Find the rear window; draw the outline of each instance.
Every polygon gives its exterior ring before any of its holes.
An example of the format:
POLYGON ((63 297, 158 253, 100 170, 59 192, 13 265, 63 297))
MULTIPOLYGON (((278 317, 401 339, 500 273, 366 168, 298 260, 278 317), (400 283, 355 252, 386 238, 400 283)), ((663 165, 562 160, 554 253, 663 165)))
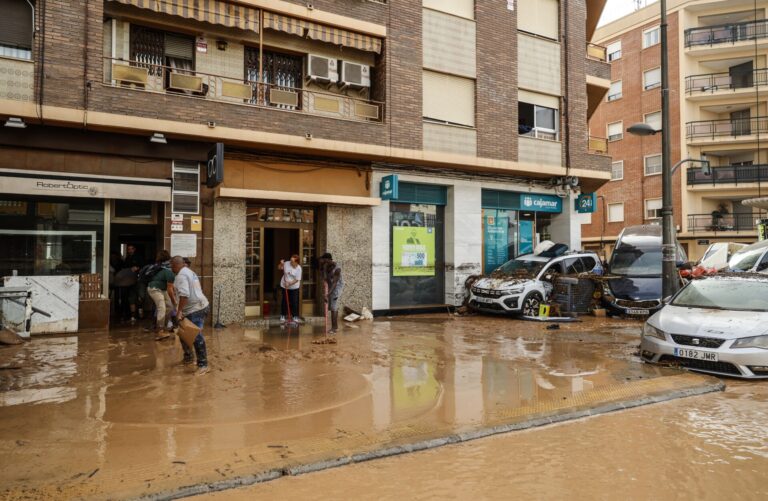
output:
POLYGON ((611 259, 611 264, 610 271, 612 274, 629 276, 659 276, 662 272, 662 257, 661 248, 645 249, 629 246, 623 246, 613 251, 611 259))

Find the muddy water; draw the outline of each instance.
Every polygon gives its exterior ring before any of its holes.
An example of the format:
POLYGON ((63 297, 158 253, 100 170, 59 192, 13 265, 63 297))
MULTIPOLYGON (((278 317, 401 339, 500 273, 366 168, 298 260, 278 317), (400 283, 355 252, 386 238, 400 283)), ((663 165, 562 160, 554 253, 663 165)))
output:
POLYGON ((179 341, 153 342, 152 335, 135 328, 62 337, 36 338, 28 344, 0 349, 0 496, 17 497, 127 497, 172 489, 177 486, 234 478, 276 467, 316 460, 340 450, 360 450, 418 435, 436 436, 494 423, 506 411, 558 404, 575 395, 586 395, 619 384, 678 373, 644 365, 634 355, 638 342, 639 324, 606 320, 564 325, 558 330, 546 330, 546 325, 500 318, 453 318, 443 315, 386 319, 346 326, 337 345, 313 345, 322 335, 319 328, 308 326, 297 329, 229 329, 206 332, 212 373, 198 379, 181 362, 179 341))
POLYGON ((726 392, 681 400, 534 430, 497 436, 472 442, 295 477, 199 498, 212 500, 293 499, 492 499, 754 499, 767 499, 768 489, 768 384, 731 382, 726 392))

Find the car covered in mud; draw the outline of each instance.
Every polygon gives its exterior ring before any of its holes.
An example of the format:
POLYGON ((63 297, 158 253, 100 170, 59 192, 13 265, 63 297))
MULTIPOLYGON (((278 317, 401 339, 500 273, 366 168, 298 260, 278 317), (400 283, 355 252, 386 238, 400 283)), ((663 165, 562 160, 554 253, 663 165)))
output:
POLYGON ((489 276, 480 278, 470 287, 469 306, 476 311, 503 314, 521 314, 525 316, 538 316, 540 305, 548 300, 553 288, 552 279, 557 275, 570 275, 588 272, 602 274, 602 266, 596 252, 576 252, 564 253, 560 250, 554 248, 539 254, 526 254, 509 261, 492 272, 489 276))
POLYGON ((765 275, 728 273, 691 281, 683 288, 658 312, 649 318, 644 325, 640 350, 642 359, 647 362, 677 365, 690 370, 734 377, 754 379, 768 379, 768 279, 765 275))

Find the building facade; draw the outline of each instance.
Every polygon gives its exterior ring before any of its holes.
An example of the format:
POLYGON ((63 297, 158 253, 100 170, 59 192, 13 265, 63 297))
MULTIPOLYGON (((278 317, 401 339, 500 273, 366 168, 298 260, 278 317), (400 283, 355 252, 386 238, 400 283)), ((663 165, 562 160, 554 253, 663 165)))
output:
MULTIPOLYGON (((758 237, 758 223, 765 218, 764 204, 754 199, 762 198, 766 180, 765 121, 760 119, 766 112, 765 77, 768 48, 765 27, 767 2, 689 1, 668 1, 672 166, 683 159, 707 159, 713 170, 709 176, 697 165, 684 163, 673 175, 675 221, 679 240, 692 260, 699 259, 710 244, 716 242, 754 242, 758 237)), ((606 46, 611 66, 611 88, 590 122, 590 130, 606 130, 613 162, 611 181, 599 190, 599 210, 584 229, 585 244, 608 251, 623 227, 639 224, 659 224, 661 216, 661 134, 648 137, 632 137, 625 130, 635 123, 646 122, 660 130, 659 5, 653 4, 601 28, 596 35, 597 42, 606 46)))
POLYGON ((466 278, 550 238, 579 247, 583 217, 575 213, 574 200, 579 191, 593 191, 609 179, 610 163, 600 138, 589 138, 586 122, 609 87, 609 67, 599 47, 587 46, 605 2, 540 0, 522 2, 318 0, 314 2, 270 0, 119 0, 61 2, 54 0, 0 0, 8 19, 0 21, 0 119, 0 230, 10 244, 0 250, 0 276, 77 275, 99 285, 91 297, 81 297, 81 309, 103 321, 111 309, 110 263, 132 243, 146 262, 161 248, 190 257, 213 304, 213 318, 227 323, 274 315, 279 301, 277 261, 298 253, 303 264, 302 315, 322 313, 322 289, 314 265, 319 254, 330 251, 345 271, 344 305, 384 311, 460 304, 466 278))

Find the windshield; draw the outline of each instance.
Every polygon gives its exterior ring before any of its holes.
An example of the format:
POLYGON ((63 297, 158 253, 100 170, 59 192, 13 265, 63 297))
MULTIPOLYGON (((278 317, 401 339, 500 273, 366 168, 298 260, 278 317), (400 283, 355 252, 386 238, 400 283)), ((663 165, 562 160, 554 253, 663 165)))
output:
POLYGON ((522 258, 516 258, 518 259, 511 260, 499 267, 494 273, 498 273, 508 275, 529 275, 534 276, 540 272, 543 267, 547 264, 547 261, 541 261, 522 258))
POLYGON ((659 276, 662 272, 662 257, 660 248, 648 249, 642 249, 630 246, 623 246, 612 253, 610 270, 611 274, 631 276, 659 276))
POLYGON ((736 271, 747 271, 751 269, 755 266, 765 249, 763 247, 751 250, 734 254, 728 264, 729 268, 736 271))
POLYGON ((768 312, 768 281, 750 280, 738 280, 706 279, 692 281, 676 296, 672 303, 674 306, 700 308, 710 308, 732 310, 768 312))
POLYGON ((701 261, 705 261, 706 260, 717 252, 718 252, 720 248, 715 245, 713 245, 709 247, 709 248, 701 259, 701 261))

